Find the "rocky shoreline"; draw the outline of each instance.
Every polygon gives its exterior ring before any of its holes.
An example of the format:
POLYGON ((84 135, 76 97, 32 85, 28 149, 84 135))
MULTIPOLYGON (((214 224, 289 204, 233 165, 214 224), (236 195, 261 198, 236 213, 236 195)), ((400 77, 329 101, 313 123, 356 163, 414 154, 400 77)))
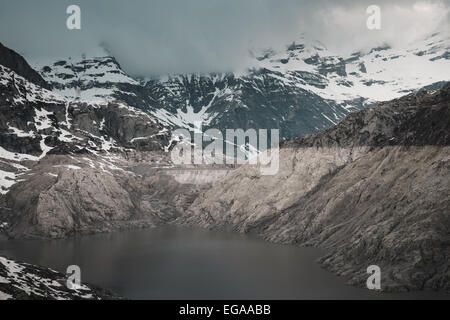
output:
POLYGON ((77 288, 69 289, 66 284, 66 276, 56 271, 51 269, 11 260, 4 257, 0 257, 0 300, 116 300, 121 298, 113 293, 84 283, 77 288))

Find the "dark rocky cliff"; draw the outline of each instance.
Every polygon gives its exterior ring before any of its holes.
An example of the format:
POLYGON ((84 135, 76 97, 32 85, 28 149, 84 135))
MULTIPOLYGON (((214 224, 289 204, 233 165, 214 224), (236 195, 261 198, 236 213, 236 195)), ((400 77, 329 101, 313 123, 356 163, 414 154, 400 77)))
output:
POLYGON ((0 42, 0 64, 10 69, 19 75, 23 77, 29 81, 37 85, 46 89, 51 89, 51 87, 40 75, 40 74, 33 69, 24 58, 14 51, 4 46, 0 42))
POLYGON ((284 143, 284 147, 345 147, 368 146, 378 147, 399 145, 412 146, 436 145, 441 146, 450 145, 450 83, 446 83, 442 89, 433 94, 425 90, 391 101, 379 104, 377 108, 372 108, 352 113, 341 121, 338 126, 334 126, 320 133, 308 135, 301 138, 288 140, 284 143))

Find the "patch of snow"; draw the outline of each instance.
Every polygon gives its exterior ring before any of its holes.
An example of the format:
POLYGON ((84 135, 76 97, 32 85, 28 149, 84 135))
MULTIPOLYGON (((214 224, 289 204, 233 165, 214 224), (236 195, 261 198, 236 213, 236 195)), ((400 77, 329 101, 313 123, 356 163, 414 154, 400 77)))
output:
POLYGON ((66 120, 65 121, 63 124, 69 129, 71 129, 72 124, 69 122, 72 120, 69 115, 69 110, 70 102, 67 102, 65 108, 65 116, 66 120))
POLYGON ((48 116, 53 114, 53 112, 50 112, 42 108, 39 110, 35 108, 35 115, 34 120, 36 128, 38 131, 50 128, 52 127, 52 123, 48 116))
POLYGON ((83 139, 76 136, 72 134, 72 133, 61 128, 60 128, 57 130, 61 133, 60 134, 57 139, 63 142, 71 143, 75 141, 73 140, 83 141, 83 139))
POLYGON ((32 131, 26 132, 15 127, 11 126, 9 126, 8 129, 14 132, 11 133, 21 138, 24 137, 35 137, 35 133, 32 131))
POLYGON ((33 161, 38 161, 39 159, 39 157, 34 156, 26 154, 17 153, 11 152, 7 150, 0 146, 0 158, 8 160, 17 161, 19 162, 28 160, 33 161))
MULTIPOLYGON (((0 276, 0 283, 2 283, 14 287, 14 292, 21 291, 27 295, 31 296, 31 295, 44 298, 49 298, 59 300, 65 300, 72 299, 75 297, 86 299, 93 299, 94 297, 92 290, 85 285, 81 285, 78 289, 69 291, 56 279, 60 278, 63 281, 63 277, 55 271, 50 269, 46 270, 44 273, 36 267, 28 264, 21 263, 21 264, 3 257, 0 257, 0 263, 6 274, 4 276, 0 276)), ((0 299, 8 299, 12 298, 11 295, 2 292, 0 295, 0 299)))
POLYGON ((0 292, 0 300, 4 301, 7 300, 14 298, 12 296, 1 291, 0 292))
POLYGON ((100 131, 104 130, 105 126, 105 118, 103 118, 100 124, 99 130, 102 130, 100 131))
POLYGON ((41 140, 40 143, 40 147, 42 151, 42 154, 37 158, 40 160, 44 158, 47 154, 47 153, 53 149, 53 147, 50 147, 45 144, 45 140, 47 136, 45 136, 43 135, 41 140))
POLYGON ((81 167, 73 165, 56 165, 53 167, 58 168, 66 168, 72 170, 78 170, 82 169, 81 167))
POLYGON ((15 184, 16 182, 17 175, 14 173, 1 170, 0 171, 0 194, 7 194, 11 186, 15 184))

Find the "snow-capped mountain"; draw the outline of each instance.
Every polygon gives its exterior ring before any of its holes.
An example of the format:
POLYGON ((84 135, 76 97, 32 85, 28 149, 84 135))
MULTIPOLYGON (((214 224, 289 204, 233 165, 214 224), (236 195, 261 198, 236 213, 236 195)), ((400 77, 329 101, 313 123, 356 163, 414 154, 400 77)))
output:
POLYGON ((50 66, 45 66, 41 68, 41 73, 47 82, 53 86, 53 89, 62 95, 74 100, 76 99, 86 101, 110 101, 114 100, 114 94, 127 94, 127 91, 120 91, 120 84, 139 85, 139 82, 126 75, 116 60, 112 57, 99 57, 101 58, 75 60, 71 58, 66 61, 58 61, 50 66))
POLYGON ((306 45, 294 43, 288 47, 287 52, 268 52, 263 56, 257 58, 260 62, 259 68, 265 68, 274 72, 280 72, 284 75, 283 80, 288 85, 296 85, 302 88, 313 92, 325 99, 329 99, 338 102, 351 104, 353 100, 363 99, 365 103, 385 101, 401 97, 405 94, 435 83, 449 80, 450 39, 449 35, 437 33, 425 39, 410 44, 403 48, 392 48, 386 45, 375 48, 366 53, 360 52, 353 53, 350 57, 341 57, 331 52, 322 44, 305 40, 306 45), (318 83, 312 83, 297 73, 297 71, 303 71, 310 75, 318 75, 318 83))
MULTIPOLYGON (((98 166, 103 170, 117 170, 112 154, 134 150, 164 150, 169 144, 170 136, 170 129, 163 126, 152 116, 122 102, 107 102, 103 101, 93 102, 74 101, 67 97, 39 86, 5 66, 0 64, 0 193, 5 195, 15 183, 22 181, 30 168, 50 154, 81 154, 92 155, 96 158, 93 165, 91 159, 86 159, 91 165, 98 166)), ((28 65, 23 64, 21 68, 25 76, 32 75, 39 77, 28 65)), ((20 56, 15 53, 17 61, 22 61, 20 56)))
MULTIPOLYGON (((281 128, 283 137, 296 136, 328 127, 353 110, 424 87, 438 87, 440 81, 448 80, 448 40, 436 35, 403 51, 382 47, 345 58, 331 53, 319 44, 293 43, 282 52, 266 51, 254 55, 254 65, 242 74, 175 75, 153 79, 132 79, 112 57, 63 61, 39 69, 48 84, 15 53, 0 68, 0 238, 61 238, 81 234, 172 224, 197 226, 256 233, 274 242, 316 245, 331 251, 322 261, 334 271, 352 277, 354 283, 366 283, 366 265, 379 261, 388 272, 388 287, 396 290, 422 289, 448 290, 445 272, 448 268, 447 213, 449 141, 448 119, 450 87, 408 95, 372 109, 356 112, 326 132, 286 141, 280 147, 280 171, 273 176, 261 176, 253 167, 245 165, 231 172, 214 176, 214 172, 195 167, 189 171, 171 164, 169 155, 171 126, 192 128, 201 122, 204 127, 231 128, 281 128), (204 186, 197 186, 192 180, 208 180, 204 186)), ((61 274, 0 258, 0 299, 34 297, 72 298, 60 284, 61 274), (34 278, 41 291, 28 284, 34 278)), ((96 298, 91 289, 79 293, 83 298, 96 298)))
POLYGON ((321 130, 335 124, 348 113, 368 106, 380 101, 389 100, 431 85, 438 86, 449 79, 450 70, 449 55, 450 38, 444 34, 438 33, 399 50, 385 46, 376 48, 366 53, 358 52, 346 57, 342 57, 328 50, 323 44, 301 37, 281 51, 267 50, 252 52, 253 61, 245 73, 170 75, 147 79, 134 79, 126 74, 113 57, 106 57, 60 61, 48 66, 36 66, 40 73, 60 94, 73 98, 108 101, 121 100, 152 115, 165 125, 194 129, 200 122, 203 128, 225 128, 280 128, 282 138, 295 137, 321 130))
MULTIPOLYGON (((9 67, 0 65, 0 239, 20 237, 33 238, 59 238, 77 234, 112 231, 123 228, 148 227, 166 223, 179 216, 182 209, 193 200, 192 194, 197 193, 197 187, 176 182, 177 172, 170 161, 171 129, 161 124, 151 115, 120 101, 115 102, 75 100, 39 86, 34 82, 41 82, 50 87, 28 64, 20 55, 8 49, 12 54, 9 67)), ((9 286, 0 290, 10 296, 9 286)), ((208 173, 195 175, 201 178, 208 173)), ((0 265, 0 279, 3 272, 0 265)))

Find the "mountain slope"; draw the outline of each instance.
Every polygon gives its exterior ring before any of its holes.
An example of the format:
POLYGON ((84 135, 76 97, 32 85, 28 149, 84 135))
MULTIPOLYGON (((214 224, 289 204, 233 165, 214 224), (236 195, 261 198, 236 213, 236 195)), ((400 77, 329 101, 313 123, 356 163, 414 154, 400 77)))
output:
POLYGON ((348 57, 339 56, 321 44, 302 37, 281 51, 267 50, 252 52, 253 59, 245 72, 221 74, 194 74, 170 75, 145 79, 133 79, 124 72, 114 58, 108 57, 60 61, 48 66, 37 66, 42 76, 62 94, 72 97, 102 99, 108 101, 121 100, 154 116, 166 125, 192 129, 201 124, 203 129, 214 128, 221 129, 250 128, 281 129, 281 138, 291 138, 323 130, 335 124, 351 112, 371 105, 377 102, 396 98, 430 85, 438 86, 447 80, 450 71, 449 54, 450 38, 445 34, 434 34, 403 49, 396 49, 385 46, 374 49, 367 53, 357 52, 348 57))
POLYGON ((27 79, 34 84, 38 86, 42 87, 46 89, 51 89, 51 86, 40 76, 38 72, 31 68, 27 61, 21 56, 12 50, 4 46, 0 42, 0 65, 1 65, 13 71, 17 74, 27 79))
MULTIPOLYGON (((187 168, 175 166, 171 161, 169 150, 175 142, 171 138, 171 128, 163 125, 150 115, 119 101, 108 102, 71 99, 38 86, 4 66, 0 67, 0 237, 13 238, 61 238, 80 234, 111 231, 126 228, 150 227, 168 223, 178 217, 193 200, 198 191, 227 174, 232 169, 225 167, 218 171, 197 167, 187 168)), ((113 60, 106 60, 105 65, 113 66, 113 60)))
POLYGON ((321 261, 325 267, 350 279, 351 283, 364 286, 367 278, 366 268, 374 263, 382 269, 382 289, 387 290, 449 290, 450 226, 450 130, 448 120, 450 116, 450 84, 441 90, 412 94, 351 115, 337 125, 324 132, 285 142, 280 151, 280 170, 275 176, 261 176, 258 168, 246 165, 238 169, 225 179, 198 197, 177 223, 254 233, 274 242, 317 246, 326 249, 328 253, 321 261))
POLYGON ((19 263, 0 256, 0 300, 88 300, 115 299, 119 298, 112 294, 103 290, 87 285, 82 285, 78 288, 71 290, 67 288, 65 275, 53 270, 24 263, 19 263))
POLYGON ((188 198, 189 186, 180 186, 179 190, 173 190, 179 185, 173 177, 163 174, 157 175, 158 170, 171 166, 168 151, 171 145, 171 128, 163 126, 151 116, 122 102, 102 102, 74 101, 38 86, 6 67, 0 65, 0 226, 0 233, 10 237, 32 238, 37 237, 62 237, 79 233, 108 231, 128 227, 152 226, 170 219, 179 214, 175 201, 167 201, 178 196, 182 189, 188 198))
MULTIPOLYGON (((24 171, 28 165, 22 166, 22 162, 35 162, 41 160, 48 154, 107 154, 111 152, 122 152, 128 149, 139 150, 162 150, 169 145, 170 131, 145 113, 121 103, 101 103, 72 102, 64 97, 60 96, 35 85, 4 66, 0 66, 0 147, 0 155, 3 165, 24 171)), ((11 177, 18 170, 14 170, 12 174, 2 170, 2 176, 11 177)), ((2 194, 10 183, 3 178, 2 194)))

